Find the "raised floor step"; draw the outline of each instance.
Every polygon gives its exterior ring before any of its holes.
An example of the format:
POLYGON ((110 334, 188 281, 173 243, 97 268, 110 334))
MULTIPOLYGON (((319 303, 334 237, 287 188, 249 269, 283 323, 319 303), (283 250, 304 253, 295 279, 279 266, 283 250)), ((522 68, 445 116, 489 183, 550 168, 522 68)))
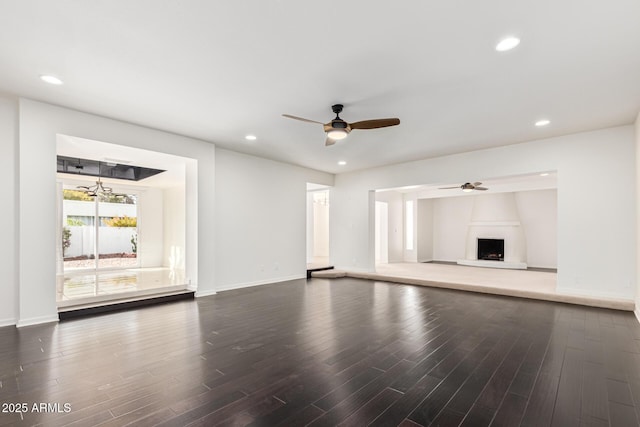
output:
POLYGON ((312 273, 316 272, 321 271, 331 270, 334 269, 334 266, 325 266, 321 267, 308 268, 306 276, 308 280, 310 278, 312 277, 312 273))
POLYGON ((72 306, 62 307, 58 308, 59 319, 62 320, 111 312, 141 307, 151 305, 166 303, 180 300, 193 299, 195 292, 191 290, 182 290, 178 291, 174 291, 120 299, 109 301, 96 302, 72 306))

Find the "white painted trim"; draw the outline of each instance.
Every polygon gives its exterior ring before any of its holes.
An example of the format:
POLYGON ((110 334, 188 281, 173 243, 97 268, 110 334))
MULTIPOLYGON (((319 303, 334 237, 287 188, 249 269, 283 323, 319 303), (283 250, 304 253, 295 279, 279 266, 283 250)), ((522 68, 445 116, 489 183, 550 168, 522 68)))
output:
MULTIPOLYGON (((334 270, 348 271, 364 273, 376 273, 375 267, 374 269, 372 269, 356 267, 354 267, 334 266, 334 270)), ((391 261, 388 263, 392 263, 391 261)), ((398 262, 402 262, 404 261, 400 261, 398 262)))
POLYGON ((613 299, 624 300, 635 304, 635 300, 626 296, 622 296, 618 294, 606 293, 608 292, 590 291, 586 292, 582 289, 574 288, 561 287, 557 286, 555 291, 560 294, 579 296, 593 297, 608 298, 613 299))
POLYGON ((19 328, 23 327, 36 325, 55 322, 59 322, 59 318, 58 314, 51 316, 44 316, 36 317, 25 319, 19 319, 15 326, 19 328))
POLYGON ((634 313, 636 317, 636 318, 640 324, 640 309, 636 304, 636 310, 635 308, 634 313))
POLYGON ((0 327, 3 327, 16 325, 16 319, 14 318, 7 318, 5 319, 0 319, 0 327))
POLYGON ((513 269, 527 269, 527 264, 520 262, 497 261, 485 260, 474 260, 462 259, 457 261, 457 264, 462 265, 479 267, 490 268, 513 269))
POLYGON ((470 223, 469 221, 469 226, 521 226, 521 225, 520 221, 471 221, 470 223))
POLYGON ((214 290, 210 290, 202 291, 200 292, 196 290, 195 294, 195 298, 205 297, 208 296, 215 295, 218 293, 214 290))
POLYGON ((306 279, 306 273, 302 275, 296 275, 265 280, 249 282, 234 284, 218 288, 218 291, 224 291, 262 285, 271 284, 293 280, 306 279))

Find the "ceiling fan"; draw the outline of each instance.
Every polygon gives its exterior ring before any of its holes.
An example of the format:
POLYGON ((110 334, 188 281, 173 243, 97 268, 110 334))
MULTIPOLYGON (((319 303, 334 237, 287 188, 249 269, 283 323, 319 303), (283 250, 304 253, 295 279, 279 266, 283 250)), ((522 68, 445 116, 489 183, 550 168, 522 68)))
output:
POLYGON ((488 190, 488 188, 479 186, 483 183, 479 182, 476 182, 472 183, 467 182, 459 186, 447 187, 442 187, 438 189, 455 189, 460 188, 464 192, 470 192, 476 190, 480 191, 484 191, 488 190))
POLYGON ((341 104, 336 104, 331 107, 333 111, 337 116, 328 123, 323 123, 316 121, 285 114, 283 114, 284 117, 307 122, 320 124, 323 125, 324 130, 327 135, 325 146, 333 145, 338 140, 344 139, 353 129, 360 129, 364 130, 369 129, 374 129, 398 125, 401 121, 397 118, 391 118, 367 120, 351 123, 349 123, 340 118, 339 115, 342 111, 344 106, 341 104))

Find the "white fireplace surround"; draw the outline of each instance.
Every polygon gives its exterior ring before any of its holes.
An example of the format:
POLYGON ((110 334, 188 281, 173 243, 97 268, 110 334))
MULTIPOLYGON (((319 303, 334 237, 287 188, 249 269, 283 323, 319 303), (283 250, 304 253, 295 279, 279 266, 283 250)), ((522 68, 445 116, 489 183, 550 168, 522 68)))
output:
POLYGON ((526 243, 524 231, 521 225, 514 193, 501 193, 475 196, 471 219, 468 225, 465 252, 465 258, 457 261, 457 264, 484 267, 518 269, 526 269, 526 243), (484 260, 477 260, 478 241, 480 239, 504 239, 504 261, 484 260))

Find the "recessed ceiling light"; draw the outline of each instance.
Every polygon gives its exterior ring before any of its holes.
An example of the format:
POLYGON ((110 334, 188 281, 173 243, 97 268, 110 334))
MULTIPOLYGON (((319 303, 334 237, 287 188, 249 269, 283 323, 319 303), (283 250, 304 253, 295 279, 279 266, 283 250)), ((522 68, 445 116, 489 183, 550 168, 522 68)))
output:
POLYGON ((535 124, 535 126, 540 127, 546 126, 550 124, 550 120, 546 119, 544 119, 537 121, 535 124))
POLYGON ((514 48, 519 45, 520 41, 521 40, 515 37, 507 37, 503 39, 496 45, 495 49, 501 52, 510 50, 514 48))
POLYGON ((345 161, 338 161, 338 165, 339 165, 343 166, 347 164, 347 162, 345 161))
POLYGON ((550 174, 548 173, 540 173, 540 176, 544 176, 542 177, 547 176, 550 174))
POLYGON ((247 135, 246 134, 245 139, 248 140, 253 141, 257 139, 258 138, 254 135, 251 134, 247 135))
POLYGON ((41 75, 40 78, 43 81, 50 84, 57 85, 61 85, 64 83, 60 79, 54 76, 50 75, 41 75))

